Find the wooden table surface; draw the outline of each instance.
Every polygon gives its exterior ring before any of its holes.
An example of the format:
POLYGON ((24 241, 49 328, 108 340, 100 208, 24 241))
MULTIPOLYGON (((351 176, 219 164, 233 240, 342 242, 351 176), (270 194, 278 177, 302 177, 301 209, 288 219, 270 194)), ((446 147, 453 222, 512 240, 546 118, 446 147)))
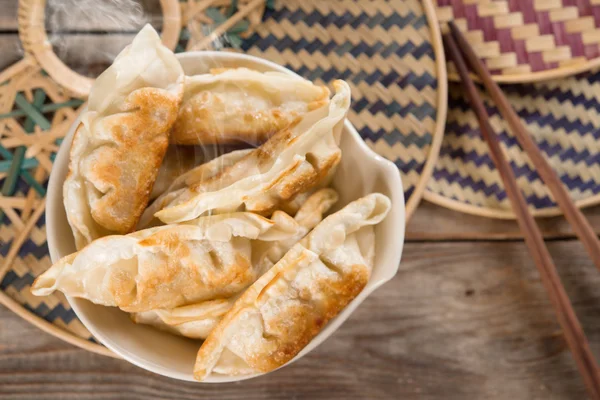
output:
MULTIPOLYGON (((310 354, 292 365, 263 377, 235 384, 203 385, 181 382, 154 375, 123 361, 93 354, 69 345, 41 331, 0 306, 0 399, 115 399, 329 399, 582 399, 587 395, 530 257, 515 222, 485 219, 462 214, 423 202, 409 224, 402 262, 397 276, 366 300, 357 311, 331 338, 310 354)), ((547 243, 595 354, 600 358, 600 277, 565 221, 559 217, 540 221, 547 243)), ((92 22, 79 20, 66 28, 60 42, 69 44, 61 56, 73 66, 105 62, 132 38, 133 32, 120 31, 109 38, 98 33, 92 22), (90 47, 102 51, 85 52, 90 47)), ((16 27, 16 0, 0 0, 0 69, 20 58, 16 27)), ((600 206, 585 211, 600 232, 600 206)))

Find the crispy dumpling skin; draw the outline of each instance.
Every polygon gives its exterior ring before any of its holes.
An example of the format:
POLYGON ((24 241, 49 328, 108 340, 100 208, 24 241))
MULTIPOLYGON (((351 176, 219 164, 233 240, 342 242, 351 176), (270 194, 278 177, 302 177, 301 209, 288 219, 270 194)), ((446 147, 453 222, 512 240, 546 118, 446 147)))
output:
POLYGON ((194 168, 198 164, 203 161, 201 154, 197 154, 197 149, 193 146, 184 146, 170 145, 167 149, 152 189, 150 200, 154 200, 167 190, 177 178, 194 168))
MULTIPOLYGON (((132 313, 131 317, 134 322, 153 326, 171 333, 195 339, 205 339, 215 326, 232 306, 235 300, 242 291, 227 299, 211 300, 172 309, 160 309, 137 313, 132 313)), ((294 235, 282 240, 265 242, 258 242, 253 252, 252 263, 257 273, 257 278, 272 267, 286 252, 320 222, 325 214, 339 198, 334 189, 322 189, 310 196, 300 208, 295 218, 298 228, 294 235)))
POLYGON ((127 312, 141 312, 156 309, 169 309, 184 305, 232 296, 256 280, 258 271, 252 266, 252 255, 255 248, 261 241, 279 241, 294 236, 299 228, 295 220, 283 212, 278 211, 269 219, 255 214, 244 212, 205 217, 179 225, 167 225, 135 232, 124 236, 110 236, 98 239, 79 251, 63 258, 35 280, 31 290, 34 295, 43 296, 58 290, 69 296, 85 298, 97 304, 118 307, 127 312))
POLYGON ((375 235, 373 227, 384 219, 391 206, 390 200, 382 194, 371 194, 349 204, 344 208, 326 218, 301 241, 290 249, 281 260, 245 291, 205 340, 198 353, 194 370, 195 379, 204 380, 211 372, 232 375, 265 372, 271 371, 285 364, 298 354, 322 328, 359 294, 368 282, 374 263, 375 235))
POLYGON ((329 90, 323 86, 318 86, 309 81, 299 77, 278 72, 260 72, 244 68, 215 69, 206 74, 186 77, 184 100, 171 135, 171 143, 204 145, 211 144, 242 143, 260 144, 277 132, 286 127, 296 119, 315 109, 326 106, 329 101, 329 90))
POLYGON ((256 250, 253 254, 253 264, 258 271, 258 275, 261 276, 277 263, 285 254, 289 249, 303 238, 322 221, 325 215, 338 200, 338 194, 334 189, 326 188, 317 191, 309 196, 303 203, 295 214, 294 219, 298 225, 296 233, 292 236, 278 241, 270 242, 262 242, 257 244, 256 250))
POLYGON ((289 127, 277 133, 261 146, 255 149, 246 156, 210 179, 183 189, 161 210, 154 215, 166 224, 189 220, 209 212, 214 214, 236 210, 250 211, 264 215, 268 215, 280 205, 291 200, 297 195, 318 186, 330 177, 332 171, 338 164, 341 158, 341 151, 338 144, 345 117, 350 104, 350 90, 348 84, 342 81, 334 81, 336 92, 327 109, 321 108, 309 113, 289 127))
POLYGON ((157 220, 153 215, 160 210, 184 191, 187 187, 200 184, 201 182, 209 180, 240 160, 250 153, 253 149, 240 149, 224 154, 198 166, 186 172, 175 179, 144 211, 138 225, 138 229, 145 228, 152 225, 156 225, 157 220))
POLYGON ((97 238, 111 234, 123 234, 133 231, 148 201, 159 168, 168 145, 169 132, 176 118, 183 93, 183 71, 174 54, 160 43, 160 37, 148 24, 118 56, 110 67, 98 77, 91 90, 88 106, 75 133, 70 151, 69 173, 63 187, 64 202, 68 220, 73 232, 77 248, 80 249, 97 238))

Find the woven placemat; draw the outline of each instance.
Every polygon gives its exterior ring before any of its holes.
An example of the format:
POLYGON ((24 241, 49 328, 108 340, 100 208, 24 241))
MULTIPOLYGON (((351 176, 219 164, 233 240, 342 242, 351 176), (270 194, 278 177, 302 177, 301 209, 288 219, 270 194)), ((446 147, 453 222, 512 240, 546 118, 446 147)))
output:
MULTIPOLYGON (((600 66, 600 2, 596 0, 436 0, 436 12, 441 23, 453 20, 464 33, 476 52, 487 65, 498 82, 530 82, 568 76, 600 66)), ((458 80, 454 65, 448 65, 449 78, 458 80)))
MULTIPOLYGON (((337 78, 346 79, 352 87, 353 103, 349 118, 371 148, 394 162, 398 167, 402 176, 407 204, 407 216, 411 215, 421 198, 434 166, 441 145, 446 111, 446 82, 444 61, 439 32, 432 4, 411 0, 402 2, 379 0, 369 2, 343 1, 294 0, 276 2, 274 8, 266 12, 262 22, 248 38, 241 37, 240 50, 279 63, 314 81, 328 83, 337 78)), ((46 244, 43 198, 53 158, 64 135, 75 118, 81 103, 43 72, 33 57, 29 56, 0 75, 0 120, 0 187, 13 177, 12 188, 0 197, 0 207, 6 214, 0 227, 0 302, 44 330, 80 347, 105 355, 115 355, 95 341, 77 318, 66 300, 60 293, 41 298, 30 295, 30 286, 34 279, 51 265, 46 244), (11 168, 16 168, 17 174, 11 173, 11 168)), ((178 50, 185 49, 191 34, 184 28, 178 50)))
MULTIPOLYGON (((600 203, 600 70, 577 76, 535 84, 521 85, 503 85, 504 92, 579 207, 589 206, 600 203)), ((448 121, 440 155, 425 195, 426 199, 446 207, 473 214, 497 218, 515 218, 499 176, 491 159, 487 145, 481 136, 476 118, 459 85, 452 83, 450 87, 448 121)), ((518 183, 534 216, 553 216, 561 213, 547 188, 540 179, 527 155, 523 152, 490 98, 482 92, 493 129, 499 136, 503 148, 517 178, 518 183)))

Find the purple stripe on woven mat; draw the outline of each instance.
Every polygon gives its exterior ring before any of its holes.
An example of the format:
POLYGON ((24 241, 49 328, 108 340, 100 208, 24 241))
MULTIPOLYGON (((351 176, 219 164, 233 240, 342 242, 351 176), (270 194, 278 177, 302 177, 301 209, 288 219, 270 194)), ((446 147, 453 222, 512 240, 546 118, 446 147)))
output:
POLYGON ((484 17, 480 19, 480 24, 482 28, 484 35, 484 40, 487 41, 495 41, 497 40, 495 24, 494 23, 493 17, 484 17))
POLYGON ((506 29, 499 29, 496 34, 498 42, 499 42, 500 48, 501 53, 509 53, 515 51, 514 41, 512 39, 511 35, 510 30, 506 29))
POLYGON ((526 50, 525 43, 524 41, 520 40, 519 41, 515 41, 513 42, 515 51, 517 57, 517 61, 518 65, 527 64, 528 60, 528 54, 526 50))
MULTIPOLYGON (((550 14, 546 11, 542 12, 538 12, 536 17, 538 26, 539 27, 540 35, 546 35, 553 34, 552 27, 552 25, 550 21, 549 15, 550 14)), ((532 3, 534 2, 529 2, 532 3)))
POLYGON ((598 26, 600 25, 600 7, 597 6, 593 6, 591 12, 591 13, 594 18, 595 25, 598 26))
POLYGON ((531 67, 532 71, 536 71, 544 69, 544 65, 543 58, 541 53, 529 53, 529 63, 531 67))
POLYGON ((592 44, 594 45, 585 45, 584 48, 584 54, 586 58, 591 59, 596 58, 599 56, 599 52, 598 45, 592 44))
POLYGON ((477 7, 473 5, 465 5, 464 8, 467 24, 469 30, 479 29, 478 18, 477 7))
MULTIPOLYGON (((482 31, 485 42, 498 41, 502 54, 514 52, 517 57, 517 65, 529 65, 532 72, 560 67, 558 62, 544 62, 541 52, 527 52, 524 40, 516 40, 512 37, 511 28, 497 29, 494 24, 494 17, 480 17, 478 4, 464 4, 464 0, 436 0, 439 7, 452 7, 454 19, 466 19, 468 31, 482 31)), ((523 24, 537 24, 540 35, 550 35, 554 37, 556 46, 568 46, 571 50, 571 57, 583 57, 590 59, 600 57, 600 45, 596 44, 584 45, 582 41, 582 33, 567 33, 563 21, 554 22, 550 21, 550 10, 535 11, 535 0, 508 0, 508 8, 510 13, 519 12, 523 17, 523 24)), ((579 17, 593 16, 596 27, 600 27, 600 5, 592 5, 590 0, 562 0, 563 7, 577 7, 579 17)), ((493 73, 502 73, 502 70, 494 70, 493 73)))
POLYGON ((571 53, 573 57, 577 57, 585 55, 584 54, 584 46, 580 34, 566 34, 568 44, 571 49, 571 53))
POLYGON ((465 8, 465 5, 461 2, 463 1, 454 1, 453 5, 454 13, 454 18, 456 19, 461 18, 465 18, 467 14, 467 12, 465 8))
POLYGON ((590 1, 588 0, 580 0, 576 3, 579 10, 580 14, 585 15, 592 15, 592 6, 590 1))
POLYGON ((560 46, 568 45, 566 35, 567 35, 566 30, 563 23, 558 22, 556 23, 552 23, 552 28, 555 40, 555 45, 560 46))
POLYGON ((509 0, 509 10, 512 12, 520 12, 523 14, 524 24, 536 23, 536 13, 534 9, 534 0, 509 0))

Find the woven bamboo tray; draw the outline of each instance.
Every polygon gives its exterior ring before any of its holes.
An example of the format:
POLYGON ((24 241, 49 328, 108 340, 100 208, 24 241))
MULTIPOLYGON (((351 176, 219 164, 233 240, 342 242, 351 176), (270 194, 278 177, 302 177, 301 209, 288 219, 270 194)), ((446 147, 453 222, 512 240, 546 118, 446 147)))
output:
MULTIPOLYGON (((503 85, 503 90, 555 170, 569 191, 577 206, 584 207, 600 203, 600 70, 577 76, 528 85, 503 85)), ((450 84, 449 109, 446 131, 438 161, 425 195, 427 200, 452 209, 472 214, 495 218, 515 218, 499 176, 490 157, 487 146, 481 137, 477 121, 459 85, 450 84)), ((561 214, 547 188, 540 179, 527 155, 523 152, 493 103, 487 95, 483 93, 493 128, 499 135, 505 153, 513 168, 519 185, 526 198, 532 213, 536 216, 552 216, 561 214)))
MULTIPOLYGON (((497 81, 509 83, 538 81, 573 75, 600 66, 600 1, 596 0, 435 0, 437 16, 442 23, 453 20, 465 34, 475 51, 485 62, 497 81)), ((448 65, 449 79, 458 80, 454 65, 448 65)))
MULTIPOLYGON (((274 61, 320 83, 329 83, 338 77, 347 80, 352 87, 353 103, 349 117, 370 147, 396 163, 402 176, 407 204, 407 216, 411 215, 421 198, 434 167, 442 140, 446 109, 447 90, 444 59, 438 26, 432 3, 410 0, 401 2, 378 0, 367 3, 360 1, 324 2, 317 0, 276 1, 275 8, 266 12, 260 23, 256 23, 256 6, 228 29, 222 30, 235 39, 232 47, 225 50, 242 51, 274 61), (246 19, 248 23, 242 33, 239 29, 246 19)), ((15 187, 0 198, 0 208, 7 214, 0 226, 0 302, 40 328, 72 344, 105 355, 115 355, 95 341, 79 321, 63 296, 58 294, 42 298, 32 296, 29 289, 33 279, 50 266, 45 234, 43 197, 54 154, 81 106, 81 90, 67 90, 41 69, 39 57, 32 52, 25 59, 0 75, 5 90, 0 93, 0 146, 0 186, 10 178, 13 160, 17 159, 15 187)), ((219 27, 226 23, 213 10, 227 16, 227 6, 220 0, 214 0, 204 14, 189 15, 190 7, 206 4, 206 0, 181 3, 184 30, 176 47, 179 52, 188 48, 222 47, 221 39, 208 45, 201 36, 195 36, 189 21, 219 27)), ((241 0, 238 12, 246 5, 256 3, 251 0, 241 0)))

